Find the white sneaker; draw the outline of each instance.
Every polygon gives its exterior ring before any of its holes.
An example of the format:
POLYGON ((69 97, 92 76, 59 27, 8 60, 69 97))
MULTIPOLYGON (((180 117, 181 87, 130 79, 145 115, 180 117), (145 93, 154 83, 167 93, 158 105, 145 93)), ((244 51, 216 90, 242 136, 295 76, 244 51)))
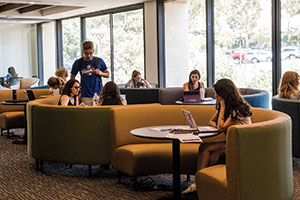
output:
POLYGON ((182 194, 191 193, 191 192, 195 192, 197 188, 196 189, 196 184, 194 181, 186 190, 182 191, 182 194))

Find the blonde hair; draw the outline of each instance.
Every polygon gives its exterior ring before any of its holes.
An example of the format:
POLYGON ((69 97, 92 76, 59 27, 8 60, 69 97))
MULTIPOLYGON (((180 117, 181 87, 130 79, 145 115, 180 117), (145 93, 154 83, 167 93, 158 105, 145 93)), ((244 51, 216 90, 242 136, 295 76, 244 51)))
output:
POLYGON ((135 70, 132 72, 132 79, 134 79, 137 75, 141 75, 141 73, 139 71, 135 70))
POLYGON ((56 70, 55 75, 58 77, 62 77, 60 78, 67 77, 68 77, 68 70, 64 67, 60 67, 60 68, 56 70))
POLYGON ((296 91, 298 91, 299 83, 299 74, 296 72, 291 71, 286 71, 282 77, 279 89, 279 97, 281 98, 285 98, 290 99, 290 96, 296 91))

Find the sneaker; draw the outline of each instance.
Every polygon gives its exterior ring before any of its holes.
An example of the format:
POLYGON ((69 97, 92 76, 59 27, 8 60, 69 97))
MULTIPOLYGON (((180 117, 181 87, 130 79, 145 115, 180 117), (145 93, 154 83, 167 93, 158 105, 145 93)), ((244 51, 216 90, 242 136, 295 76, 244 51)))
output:
POLYGON ((186 190, 182 191, 182 194, 191 193, 191 192, 195 192, 197 188, 196 189, 196 184, 194 181, 186 190))

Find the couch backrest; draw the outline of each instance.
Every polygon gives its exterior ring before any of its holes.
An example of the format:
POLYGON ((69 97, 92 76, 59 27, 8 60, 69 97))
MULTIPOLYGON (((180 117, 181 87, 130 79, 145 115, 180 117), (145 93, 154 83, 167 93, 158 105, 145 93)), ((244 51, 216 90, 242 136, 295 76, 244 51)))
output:
POLYGON ((157 105, 153 106, 147 105, 139 105, 135 106, 112 107, 112 132, 111 130, 112 135, 111 140, 112 138, 112 151, 117 148, 123 145, 141 143, 157 143, 170 142, 166 140, 158 140, 139 138, 130 134, 130 130, 137 128, 150 126, 167 125, 187 125, 187 122, 182 112, 181 108, 191 111, 197 125, 207 125, 211 117, 215 111, 215 106, 192 106, 170 105, 157 105))
MULTIPOLYGON (((4 105, 0 105, 0 114, 4 112, 11 111, 22 111, 24 110, 24 106, 23 105, 19 106, 14 106, 8 105, 10 106, 4 105)), ((12 100, 12 90, 0 90, 0 102, 6 101, 8 100, 12 100)), ((48 89, 32 89, 33 92, 36 98, 38 98, 42 95, 50 94, 48 89)), ((24 89, 18 89, 17 92, 17 99, 20 100, 26 100, 24 89)))
POLYGON ((121 88, 120 90, 121 94, 122 94, 126 95, 126 99, 128 104, 142 104, 155 103, 159 103, 159 89, 157 88, 121 88))
POLYGON ((287 114, 291 117, 292 121, 292 143, 293 153, 293 157, 297 157, 300 158, 300 101, 298 100, 279 98, 277 94, 277 96, 272 97, 272 109, 275 110, 286 113, 287 114))
POLYGON ((51 161, 68 163, 89 164, 104 164, 110 162, 110 107, 74 106, 58 106, 53 104, 58 101, 59 97, 55 96, 50 99, 43 99, 28 103, 28 150, 30 155, 34 158, 51 161))
POLYGON ((291 149, 291 121, 289 115, 275 111, 256 108, 253 108, 253 113, 256 123, 248 125, 237 125, 229 127, 227 134, 226 164, 228 193, 228 199, 262 199, 266 200, 277 199, 291 199, 293 194, 292 154, 291 149))

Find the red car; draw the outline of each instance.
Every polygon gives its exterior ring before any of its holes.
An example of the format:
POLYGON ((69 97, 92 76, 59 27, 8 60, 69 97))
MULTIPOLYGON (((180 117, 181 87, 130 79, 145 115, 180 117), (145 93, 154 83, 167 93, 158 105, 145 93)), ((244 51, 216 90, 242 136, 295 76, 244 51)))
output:
POLYGON ((241 60, 242 61, 246 60, 245 59, 245 54, 243 53, 236 52, 232 51, 234 52, 229 52, 225 53, 227 54, 234 60, 238 62, 241 60))

